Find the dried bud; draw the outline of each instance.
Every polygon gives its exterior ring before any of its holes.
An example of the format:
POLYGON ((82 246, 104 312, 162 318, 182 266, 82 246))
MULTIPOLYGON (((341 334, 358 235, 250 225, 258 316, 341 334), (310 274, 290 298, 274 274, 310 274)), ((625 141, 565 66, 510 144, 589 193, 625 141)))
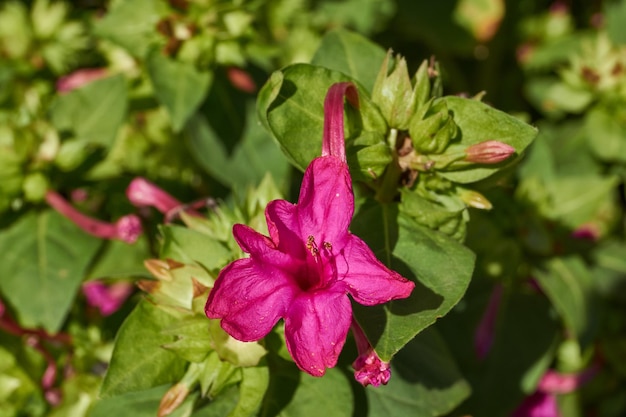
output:
POLYGON ((187 397, 189 393, 189 389, 186 385, 182 383, 178 383, 168 390, 161 400, 157 413, 157 417, 164 417, 169 415, 177 409, 187 397))
POLYGON ((466 161, 479 164, 495 164, 505 160, 515 153, 515 148, 502 142, 494 140, 490 140, 472 145, 465 149, 466 161))

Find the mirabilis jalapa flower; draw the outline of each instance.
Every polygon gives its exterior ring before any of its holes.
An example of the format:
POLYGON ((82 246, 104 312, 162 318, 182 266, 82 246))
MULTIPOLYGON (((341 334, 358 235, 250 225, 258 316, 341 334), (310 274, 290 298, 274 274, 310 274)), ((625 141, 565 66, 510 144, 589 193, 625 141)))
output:
POLYGON ((348 231, 354 210, 354 199, 351 179, 346 159, 343 122, 344 95, 353 106, 358 107, 357 89, 350 83, 338 83, 330 87, 324 103, 325 116, 322 155, 311 162, 305 172, 297 205, 281 199, 268 203, 265 211, 269 237, 241 224, 234 225, 233 234, 238 244, 250 257, 233 261, 221 271, 208 298, 205 311, 208 318, 221 319, 221 328, 240 341, 256 341, 268 334, 280 318, 284 319, 287 348, 299 368, 314 376, 323 376, 327 368, 335 367, 352 322, 352 310, 348 293, 358 303, 369 306, 408 297, 415 284, 389 269, 378 260, 366 243, 348 231))

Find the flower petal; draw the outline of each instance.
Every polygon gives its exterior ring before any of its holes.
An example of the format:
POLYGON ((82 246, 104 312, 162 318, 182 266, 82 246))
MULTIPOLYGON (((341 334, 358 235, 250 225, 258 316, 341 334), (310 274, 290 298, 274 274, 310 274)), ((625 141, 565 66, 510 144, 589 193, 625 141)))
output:
POLYGON ((354 199, 351 180, 347 164, 343 162, 338 158, 331 156, 315 158, 305 172, 298 202, 298 214, 300 225, 300 236, 305 239, 309 236, 314 236, 318 245, 328 242, 335 246, 342 246, 344 242, 354 210, 354 199))
POLYGON ((266 208, 266 219, 269 233, 272 240, 281 252, 288 253, 300 259, 304 259, 306 255, 306 250, 305 245, 306 237, 303 237, 300 230, 300 224, 298 214, 298 206, 282 199, 269 202, 266 208))
POLYGON ((343 291, 338 291, 331 288, 312 293, 303 293, 293 301, 285 320, 285 334, 288 350, 300 369, 314 376, 323 376, 326 369, 336 365, 337 359, 345 342, 347 333, 351 324, 352 311, 349 299, 343 291))
POLYGON ((224 330, 236 339, 243 341, 255 341, 264 337, 273 327, 280 318, 284 316, 298 289, 288 274, 279 268, 272 265, 260 262, 252 258, 248 258, 235 261, 225 267, 220 273, 209 296, 204 310, 208 318, 222 318, 221 326, 224 330))
POLYGON ((394 299, 400 299, 408 297, 415 286, 413 282, 403 277, 396 272, 389 269, 377 259, 366 243, 356 236, 349 234, 347 243, 341 251, 335 255, 338 280, 343 280, 348 287, 348 291, 358 303, 369 306, 384 303, 394 299))

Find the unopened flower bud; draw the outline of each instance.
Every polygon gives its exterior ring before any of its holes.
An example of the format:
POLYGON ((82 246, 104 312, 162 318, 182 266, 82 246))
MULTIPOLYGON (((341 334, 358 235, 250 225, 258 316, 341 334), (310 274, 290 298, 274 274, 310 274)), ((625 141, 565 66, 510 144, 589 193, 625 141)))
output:
POLYGON ((490 140, 469 146, 465 151, 466 156, 465 160, 469 162, 481 164, 495 164, 505 160, 515 153, 515 148, 502 142, 494 140, 490 140))
POLYGON ((66 93, 83 86, 95 80, 103 78, 107 76, 107 70, 103 68, 97 68, 95 69, 81 69, 59 79, 56 84, 57 92, 62 93, 66 93))
POLYGON ((141 177, 135 177, 126 189, 126 195, 130 202, 137 207, 145 207, 149 206, 154 207, 160 212, 164 214, 182 205, 182 203, 165 191, 163 190, 153 183, 141 177))
POLYGON ((464 190, 459 191, 459 197, 467 206, 472 207, 479 209, 489 210, 493 207, 491 203, 485 196, 478 192, 473 190, 464 190))

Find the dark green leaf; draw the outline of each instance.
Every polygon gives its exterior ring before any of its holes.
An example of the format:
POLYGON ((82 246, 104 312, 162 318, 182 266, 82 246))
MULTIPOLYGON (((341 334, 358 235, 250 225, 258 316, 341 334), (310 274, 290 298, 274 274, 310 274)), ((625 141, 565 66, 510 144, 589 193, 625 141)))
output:
POLYGON ((626 27, 624 23, 626 20, 626 1, 616 1, 604 3, 604 8, 603 15, 606 19, 605 25, 609 36, 614 43, 618 45, 626 44, 626 27))
POLYGON ((355 304, 355 315, 381 358, 388 360, 416 335, 448 312, 462 297, 470 281, 474 266, 474 254, 458 242, 442 234, 421 226, 403 214, 398 214, 397 207, 392 205, 383 206, 373 203, 365 203, 359 210, 352 223, 352 231, 368 243, 379 259, 404 276, 416 282, 416 286, 409 298, 390 302, 383 306, 365 307, 355 304))
POLYGON ((157 98, 166 108, 170 116, 173 130, 177 132, 181 130, 192 115, 200 105, 208 92, 212 79, 212 73, 207 71, 198 71, 192 64, 173 60, 163 55, 160 51, 155 49, 149 53, 146 63, 154 88, 154 92, 157 98))
POLYGON ((370 416, 405 417, 403 416, 426 417, 443 415, 451 411, 469 396, 471 390, 469 385, 462 376, 450 353, 446 344, 437 331, 431 327, 418 335, 401 350, 394 358, 392 362, 392 376, 387 386, 366 388, 370 416))
MULTIPOLYGON (((477 100, 458 97, 450 96, 442 98, 453 115, 454 121, 460 130, 460 142, 451 144, 448 151, 462 151, 468 146, 489 140, 496 140, 507 144, 516 149, 515 157, 508 158, 505 165, 509 165, 518 159, 537 134, 537 129, 512 116, 507 114, 477 100)), ((503 168, 502 164, 495 165, 471 166, 466 169, 451 171, 439 171, 440 175, 452 181, 460 183, 471 183, 485 178, 503 168)))
POLYGON ((193 152, 201 166, 214 177, 227 186, 241 188, 259 183, 268 171, 272 176, 282 183, 288 172, 288 163, 268 133, 258 124, 254 110, 253 105, 249 102, 243 136, 230 153, 225 145, 224 140, 202 115, 198 114, 192 117, 186 129, 189 147, 193 152))
MULTIPOLYGON (((161 385, 149 389, 127 393, 113 397, 101 399, 94 404, 87 416, 92 417, 129 416, 138 417, 153 417, 157 415, 157 411, 161 400, 170 387, 169 385, 161 385)), ((189 416, 193 408, 194 401, 197 396, 191 394, 169 417, 184 417, 189 416)), ((201 414, 204 416, 210 416, 210 414, 201 414)))
POLYGON ((184 373, 186 361, 160 346, 174 341, 174 337, 161 332, 174 323, 176 318, 166 313, 146 300, 142 300, 127 318, 118 332, 115 346, 110 365, 102 385, 100 394, 102 398, 114 397, 133 391, 142 391, 166 383, 174 382, 180 379, 184 373))
POLYGON ((612 108, 600 106, 595 107, 585 116, 585 129, 587 134, 589 146, 595 155, 603 161, 616 162, 626 162, 626 142, 624 138, 626 134, 626 113, 621 106, 612 108))
POLYGON ((260 416, 265 417, 296 417, 317 415, 339 417, 349 417, 353 415, 353 395, 350 383, 345 375, 337 368, 328 369, 323 378, 316 378, 297 370, 292 362, 284 362, 280 368, 272 369, 270 384, 260 416))
POLYGON ((228 417, 247 417, 255 415, 261 405, 269 384, 269 372, 267 366, 242 368, 242 380, 239 386, 239 400, 236 406, 228 415, 228 417))
POLYGON ((379 46, 361 35, 341 29, 337 29, 327 33, 324 37, 320 46, 312 59, 311 64, 328 68, 329 69, 341 72, 359 81, 370 93, 374 84, 380 67, 385 56, 385 51, 379 46))
POLYGON ((85 233, 70 221, 53 211, 45 211, 38 214, 33 212, 26 215, 8 229, 0 232, 0 251, 3 255, 3 260, 0 264, 0 288, 5 298, 15 309, 23 325, 27 327, 43 326, 47 331, 53 333, 59 330, 70 308, 88 265, 100 245, 100 240, 85 233))
POLYGON ((125 119, 127 110, 127 92, 126 81, 122 75, 114 76, 94 81, 65 95, 57 97, 51 106, 51 113, 52 121, 56 128, 63 131, 69 131, 73 133, 77 140, 87 143, 99 144, 107 148, 111 147, 118 131, 125 119))
POLYGON ((103 252, 97 259, 94 266, 90 270, 88 274, 88 279, 109 278, 118 278, 144 276, 150 276, 143 263, 144 260, 150 258, 150 253, 146 237, 140 237, 134 244, 130 245, 118 240, 112 240, 105 243, 105 248, 103 252))
MULTIPOLYGON (((326 94, 330 86, 336 83, 354 80, 342 73, 306 64, 295 64, 282 69, 282 77, 274 74, 260 92, 257 104, 259 116, 265 125, 269 127, 286 155, 299 169, 304 170, 311 160, 320 155, 323 132, 324 109, 323 105, 326 94)), ((358 112, 350 109, 347 126, 350 131, 346 135, 348 143, 347 152, 354 152, 350 147, 351 141, 357 143, 361 140, 368 142, 375 138, 377 143, 382 143, 387 131, 386 123, 377 107, 372 103, 362 87, 359 87, 359 98, 360 108, 358 112)), ((369 168, 377 172, 381 167, 369 167, 367 162, 359 160, 359 168, 366 176, 369 168)))
POLYGON ((561 316, 566 326, 583 344, 588 342, 595 325, 594 321, 597 317, 595 296, 593 292, 593 279, 582 259, 576 256, 561 258, 554 258, 548 261, 540 268, 536 268, 533 272, 541 287, 561 316))

